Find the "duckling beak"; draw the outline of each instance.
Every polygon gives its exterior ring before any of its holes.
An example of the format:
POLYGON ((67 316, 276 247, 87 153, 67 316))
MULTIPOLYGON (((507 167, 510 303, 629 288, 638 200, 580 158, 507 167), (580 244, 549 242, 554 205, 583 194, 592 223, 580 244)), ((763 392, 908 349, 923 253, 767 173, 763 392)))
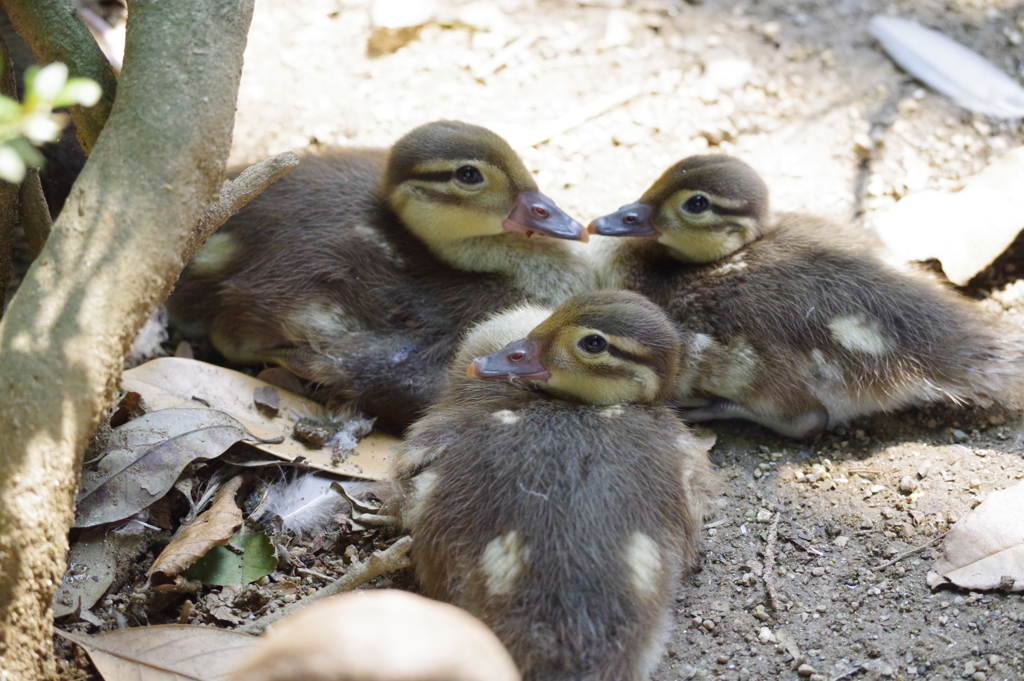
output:
POLYGON ((622 207, 616 212, 599 218, 591 222, 588 227, 588 233, 609 236, 631 236, 656 238, 660 235, 654 226, 652 217, 653 211, 650 206, 640 203, 634 203, 622 207))
POLYGON ((590 236, 583 226, 564 212, 549 198, 538 192, 524 192, 519 195, 515 208, 503 223, 504 230, 520 232, 530 236, 535 233, 552 237, 587 242, 590 236))
POLYGON ((474 359, 467 370, 467 376, 475 378, 497 380, 517 378, 522 380, 547 381, 552 376, 541 361, 541 347, 539 343, 524 338, 509 344, 498 352, 474 359))

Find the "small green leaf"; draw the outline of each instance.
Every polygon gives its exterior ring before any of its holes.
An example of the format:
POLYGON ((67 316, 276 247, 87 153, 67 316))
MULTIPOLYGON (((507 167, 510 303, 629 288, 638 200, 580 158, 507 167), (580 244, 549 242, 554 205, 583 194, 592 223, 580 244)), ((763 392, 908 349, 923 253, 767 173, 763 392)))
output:
POLYGON ((20 103, 15 100, 5 96, 0 96, 0 120, 7 121, 15 118, 20 114, 21 109, 20 103))
POLYGON ((18 153, 8 145, 2 145, 0 148, 0 179, 16 184, 21 182, 24 177, 26 169, 25 165, 18 153))
POLYGON ((222 586, 249 584, 274 571, 277 565, 277 559, 274 547, 268 536, 263 531, 255 534, 245 533, 244 528, 233 536, 229 544, 241 549, 242 553, 237 553, 224 546, 216 546, 183 573, 187 578, 201 581, 205 584, 222 586))
POLYGON ((26 84, 38 97, 50 103, 57 98, 64 87, 68 77, 68 69, 66 65, 60 62, 54 62, 44 67, 34 74, 31 85, 29 87, 26 78, 26 84))
POLYGON ((99 84, 88 78, 71 78, 64 87, 54 101, 54 107, 62 107, 79 104, 83 106, 90 107, 97 103, 102 93, 99 84))

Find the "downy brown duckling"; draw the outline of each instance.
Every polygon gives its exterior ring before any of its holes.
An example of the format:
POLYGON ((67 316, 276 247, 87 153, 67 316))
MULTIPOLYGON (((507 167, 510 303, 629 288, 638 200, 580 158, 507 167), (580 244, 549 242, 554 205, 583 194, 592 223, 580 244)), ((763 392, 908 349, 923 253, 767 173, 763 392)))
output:
POLYGON ((812 216, 769 213, 767 187, 757 173, 744 162, 726 155, 688 157, 668 169, 637 202, 592 222, 588 229, 594 234, 637 237, 612 244, 605 266, 604 284, 640 291, 665 308, 680 330, 685 350, 676 399, 688 421, 744 418, 791 437, 803 437, 861 415, 932 401, 1020 404, 1023 388, 1020 332, 1006 332, 960 295, 925 277, 898 271, 886 265, 853 235, 812 216))
POLYGON ((212 345, 232 363, 279 363, 304 378, 321 383, 327 398, 355 398, 355 405, 378 417, 378 425, 400 432, 434 398, 463 329, 492 312, 522 303, 556 305, 574 294, 594 287, 591 271, 574 240, 587 241, 586 230, 541 193, 520 159, 503 139, 485 128, 455 121, 438 121, 411 130, 390 149, 333 149, 303 154, 299 167, 269 187, 214 234, 190 262, 168 304, 172 322, 188 336, 208 335, 212 345))
POLYGON ((489 625, 510 652, 526 681, 642 681, 660 660, 668 611, 680 569, 694 562, 703 513, 713 478, 706 454, 712 442, 696 438, 665 403, 672 394, 679 357, 679 336, 662 311, 637 293, 604 290, 573 297, 553 313, 534 307, 512 310, 474 328, 464 340, 442 396, 412 428, 396 459, 395 478, 400 517, 413 536, 413 564, 424 594, 462 607, 489 625))

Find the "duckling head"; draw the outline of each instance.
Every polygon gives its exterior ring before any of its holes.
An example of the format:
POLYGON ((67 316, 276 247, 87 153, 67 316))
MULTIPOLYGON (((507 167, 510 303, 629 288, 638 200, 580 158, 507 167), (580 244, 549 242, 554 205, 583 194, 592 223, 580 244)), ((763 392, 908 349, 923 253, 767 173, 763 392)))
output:
POLYGON ((643 195, 638 202, 624 206, 614 213, 594 220, 588 227, 590 233, 612 236, 633 236, 653 238, 669 248, 674 256, 686 262, 699 263, 713 262, 733 253, 761 236, 768 216, 768 190, 760 176, 742 160, 722 155, 700 155, 686 158, 669 168, 643 195))
POLYGON ((680 342, 677 332, 662 310, 643 296, 628 291, 595 291, 569 299, 522 339, 512 342, 499 351, 473 360, 467 372, 470 377, 495 380, 514 379, 533 382, 534 387, 560 398, 589 405, 603 405, 623 403, 665 403, 673 394, 680 357, 680 342))
POLYGON ((435 251, 468 238, 518 232, 529 236, 536 234, 565 239, 588 241, 586 229, 556 206, 552 200, 539 192, 536 184, 518 156, 504 139, 485 128, 456 121, 442 120, 420 126, 401 138, 391 149, 383 183, 384 197, 406 226, 435 251))

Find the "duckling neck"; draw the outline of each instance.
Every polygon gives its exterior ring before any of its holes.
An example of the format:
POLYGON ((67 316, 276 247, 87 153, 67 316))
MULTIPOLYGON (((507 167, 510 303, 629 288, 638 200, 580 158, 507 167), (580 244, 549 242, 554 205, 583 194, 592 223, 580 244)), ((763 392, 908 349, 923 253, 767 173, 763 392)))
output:
POLYGON ((574 295, 596 288, 596 281, 588 264, 583 244, 541 236, 527 237, 521 234, 510 233, 465 238, 431 249, 437 257, 453 267, 465 271, 499 274, 508 278, 516 288, 526 293, 531 302, 555 307, 574 295))

